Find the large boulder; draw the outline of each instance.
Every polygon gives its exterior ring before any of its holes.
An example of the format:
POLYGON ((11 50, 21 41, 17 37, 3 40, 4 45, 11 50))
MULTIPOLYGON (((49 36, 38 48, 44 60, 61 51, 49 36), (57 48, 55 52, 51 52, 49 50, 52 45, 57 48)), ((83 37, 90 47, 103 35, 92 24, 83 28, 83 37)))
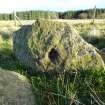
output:
POLYGON ((41 71, 46 72, 55 71, 60 73, 64 71, 76 70, 83 69, 103 69, 104 67, 104 63, 100 55, 96 52, 96 48, 84 41, 74 29, 69 24, 61 22, 56 22, 48 20, 37 20, 34 24, 30 25, 24 26, 19 30, 15 32, 14 31, 13 40, 13 44, 14 52, 16 56, 23 65, 25 65, 31 73, 33 73, 37 71, 41 71))
POLYGON ((105 48, 104 48, 100 50, 98 50, 98 52, 101 56, 104 62, 105 62, 105 48))
POLYGON ((35 103, 35 99, 34 95, 32 91, 31 85, 27 79, 25 79, 27 78, 15 72, 6 70, 1 70, 0 68, 0 105, 36 105, 35 103))

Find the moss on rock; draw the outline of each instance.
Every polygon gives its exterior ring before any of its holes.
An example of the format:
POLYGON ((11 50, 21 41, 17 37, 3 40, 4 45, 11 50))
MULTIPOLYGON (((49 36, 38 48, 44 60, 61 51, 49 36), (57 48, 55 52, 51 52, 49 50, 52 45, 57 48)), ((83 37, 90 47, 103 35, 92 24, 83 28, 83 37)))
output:
POLYGON ((24 26, 19 30, 14 33, 14 52, 19 61, 26 66, 31 73, 32 73, 35 71, 41 71, 45 72, 52 71, 63 72, 65 69, 65 71, 81 69, 103 69, 104 67, 104 63, 101 57, 96 51, 94 47, 83 40, 75 30, 70 25, 66 23, 50 21, 46 20, 38 20, 32 25, 28 26, 24 26))

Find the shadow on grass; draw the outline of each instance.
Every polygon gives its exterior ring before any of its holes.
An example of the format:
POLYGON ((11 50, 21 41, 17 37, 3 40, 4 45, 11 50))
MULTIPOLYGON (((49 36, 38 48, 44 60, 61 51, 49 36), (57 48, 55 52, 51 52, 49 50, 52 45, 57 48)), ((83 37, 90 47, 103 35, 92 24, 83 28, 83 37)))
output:
POLYGON ((105 48, 105 37, 101 37, 89 36, 83 36, 83 39, 94 46, 99 49, 101 49, 105 48))
POLYGON ((24 68, 23 67, 19 62, 14 56, 12 51, 10 50, 12 49, 3 48, 1 49, 0 50, 0 68, 4 69, 5 70, 9 70, 18 72, 22 74, 23 74, 24 68))
POLYGON ((0 34, 3 40, 7 41, 12 38, 12 33, 4 32, 0 32, 0 34))

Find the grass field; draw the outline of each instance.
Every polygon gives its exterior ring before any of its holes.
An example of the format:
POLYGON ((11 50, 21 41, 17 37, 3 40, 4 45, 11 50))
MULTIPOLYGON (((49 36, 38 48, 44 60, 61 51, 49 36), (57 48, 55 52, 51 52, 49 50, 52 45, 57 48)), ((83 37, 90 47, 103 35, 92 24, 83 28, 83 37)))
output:
MULTIPOLYGON (((25 69, 24 68, 15 57, 13 53, 12 47, 12 33, 17 30, 21 27, 18 23, 16 27, 14 21, 0 21, 0 68, 6 69, 18 72, 26 76, 30 79, 30 83, 31 82, 33 87, 33 91, 37 99, 37 101, 38 105, 105 105, 105 72, 102 70, 97 71, 93 70, 86 71, 82 70, 78 73, 77 72, 73 74, 68 74, 58 75, 58 77, 50 77, 45 74, 33 76, 28 75, 25 69), (69 76, 72 75, 71 77, 69 76)), ((93 20, 54 20, 57 21, 66 22, 73 25, 74 28, 78 30, 79 34, 87 41, 95 46, 100 49, 105 48, 105 20, 95 20, 96 24, 95 26, 91 24, 91 21, 93 20), (91 32, 92 27, 96 27, 97 28, 95 29, 100 31, 100 35, 99 36, 95 36, 93 37, 89 36, 89 32, 91 32)), ((22 24, 31 24, 35 21, 31 20, 33 21, 22 21, 22 24)))
MULTIPOLYGON (((51 21, 55 21, 66 22, 72 24, 80 24, 78 23, 82 24, 86 23, 84 24, 88 24, 94 21, 92 20, 94 19, 80 19, 74 20, 76 19, 72 20, 74 19, 71 20, 63 19, 54 19, 51 21)), ((1 21, 3 20, 0 21, 1 25, 0 25, 1 27, 4 23, 4 26, 8 24, 9 25, 14 25, 14 21, 10 21, 6 20, 8 21, 1 21)), ((99 24, 104 24, 105 23, 105 19, 95 19, 95 23, 97 24, 101 23, 99 24)), ((24 24, 31 24, 36 20, 22 20, 20 21, 24 24)))

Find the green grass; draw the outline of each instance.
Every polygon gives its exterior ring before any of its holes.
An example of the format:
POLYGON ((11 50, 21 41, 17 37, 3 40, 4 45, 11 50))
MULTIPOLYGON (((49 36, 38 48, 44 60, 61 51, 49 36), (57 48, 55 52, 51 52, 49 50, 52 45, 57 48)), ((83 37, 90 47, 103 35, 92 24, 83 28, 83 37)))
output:
POLYGON ((61 74, 55 75, 57 76, 50 75, 43 73, 39 75, 39 74, 34 75, 36 76, 30 76, 26 73, 24 68, 14 56, 12 49, 12 45, 9 44, 8 41, 3 41, 2 45, 1 43, 0 46, 0 66, 1 68, 10 70, 18 72, 26 76, 30 79, 30 83, 31 82, 33 87, 33 91, 37 99, 36 102, 37 100, 38 105, 75 105, 78 103, 80 103, 80 105, 98 105, 99 102, 100 104, 101 105, 102 105, 102 102, 105 102, 105 72, 103 72, 103 70, 98 71, 92 70, 87 71, 83 70, 82 70, 79 72, 74 72, 61 74), (93 98, 94 96, 95 98, 95 99, 93 98), (97 99, 98 101, 98 102, 96 101, 97 99), (90 95, 92 94, 93 96, 90 95))
POLYGON ((102 102, 104 102, 105 102, 105 78, 102 76, 105 76, 105 72, 98 73, 100 72, 98 71, 91 70, 87 71, 82 70, 78 73, 74 73, 58 75, 58 77, 49 78, 44 74, 40 76, 36 76, 31 78, 32 80, 32 84, 34 88, 34 91, 37 97, 37 101, 39 105, 77 105, 75 104, 80 103, 79 105, 98 105, 99 102, 100 104, 101 105, 102 105, 102 102), (94 98, 90 95, 92 94, 94 97, 94 98), (102 101, 101 103, 100 100, 102 101))
POLYGON ((17 59, 15 58, 12 50, 12 46, 9 42, 9 40, 2 40, 2 43, 0 43, 0 67, 4 69, 11 70, 15 70, 19 72, 22 71, 22 67, 19 63, 17 59))
MULTIPOLYGON (((15 57, 12 50, 11 37, 6 37, 6 38, 2 35, 1 34, 0 45, 0 68, 7 70, 15 71, 28 77, 31 83, 32 83, 33 91, 36 97, 37 104, 40 105, 105 105, 105 70, 86 70, 88 71, 82 70, 76 70, 80 72, 73 72, 69 73, 57 74, 55 77, 52 73, 52 75, 43 73, 39 74, 35 73, 37 74, 34 76, 32 76, 28 75, 25 69, 19 62, 15 57)), ((103 49, 105 40, 102 38, 100 41, 98 38, 98 43, 95 38, 94 40, 96 41, 92 41, 93 45, 96 44, 96 46, 101 46, 103 49), (102 46, 101 44, 102 42, 102 46)), ((79 27, 80 26, 76 27, 79 28, 79 27)), ((82 32, 85 33, 87 32, 82 32)))

